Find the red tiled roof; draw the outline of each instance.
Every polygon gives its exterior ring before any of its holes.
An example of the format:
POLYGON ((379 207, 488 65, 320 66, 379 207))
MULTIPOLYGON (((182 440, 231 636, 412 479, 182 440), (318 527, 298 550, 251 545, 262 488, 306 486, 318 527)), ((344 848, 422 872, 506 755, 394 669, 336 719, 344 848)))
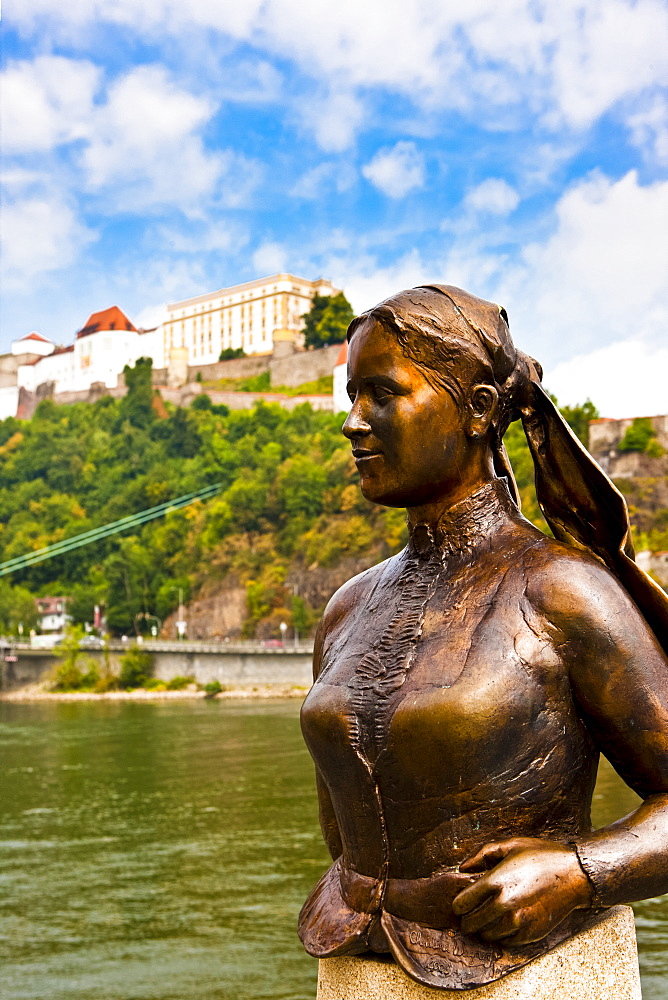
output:
POLYGON ((58 345, 54 350, 51 356, 63 353, 74 351, 74 345, 70 345, 66 346, 58 345))
POLYGON ((84 336, 100 331, 115 330, 124 330, 136 332, 136 329, 118 306, 113 306, 105 310, 92 314, 85 325, 77 333, 77 339, 84 336))
POLYGON ((20 337, 18 342, 22 342, 28 340, 32 340, 39 341, 45 343, 52 343, 48 339, 33 331, 25 336, 21 338, 20 337))
POLYGON ((47 596, 46 597, 36 598, 35 603, 40 614, 55 614, 60 613, 58 609, 59 605, 64 609, 67 603, 72 599, 68 596, 53 597, 47 596))

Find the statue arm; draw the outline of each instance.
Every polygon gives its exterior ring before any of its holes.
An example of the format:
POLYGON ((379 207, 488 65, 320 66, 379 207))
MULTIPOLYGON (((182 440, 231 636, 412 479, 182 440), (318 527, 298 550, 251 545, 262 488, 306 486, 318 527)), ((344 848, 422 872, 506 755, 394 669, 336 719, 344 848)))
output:
POLYGON ((339 858, 343 852, 343 847, 341 835, 334 811, 329 792, 322 776, 316 767, 316 781, 319 809, 319 819, 324 841, 333 860, 339 858))
MULTIPOLYGON (((324 779, 316 764, 316 785, 319 813, 319 820, 323 838, 333 860, 341 856, 343 850, 341 837, 330 794, 324 779)), ((315 682, 319 675, 322 665, 324 645, 328 630, 338 603, 333 598, 318 627, 315 638, 314 645, 313 676, 315 682)))
POLYGON ((559 628, 567 642, 564 651, 569 664, 573 694, 593 739, 627 784, 643 798, 643 803, 630 815, 577 841, 575 845, 581 864, 594 889, 593 903, 609 906, 655 896, 668 891, 668 685, 668 659, 627 593, 607 571, 597 566, 569 578, 569 594, 559 628))
MULTIPOLYGON (((324 654, 334 631, 343 623, 348 615, 364 599, 386 565, 386 561, 363 572, 345 583, 332 597, 317 628, 314 644, 313 675, 315 684, 319 676, 323 665, 324 654)), ((316 766, 316 783, 319 806, 319 818, 324 840, 333 859, 336 860, 343 852, 342 838, 329 791, 326 782, 316 766)))
POLYGON ((488 844, 460 867, 462 871, 480 872, 482 876, 453 900, 453 911, 462 917, 462 929, 490 941, 505 940, 516 946, 541 939, 575 908, 630 902, 668 892, 668 660, 631 599, 607 570, 590 559, 574 556, 554 561, 530 575, 527 596, 541 616, 564 665, 568 668, 573 698, 594 740, 622 777, 645 800, 632 814, 569 845, 538 838, 519 838, 488 844))

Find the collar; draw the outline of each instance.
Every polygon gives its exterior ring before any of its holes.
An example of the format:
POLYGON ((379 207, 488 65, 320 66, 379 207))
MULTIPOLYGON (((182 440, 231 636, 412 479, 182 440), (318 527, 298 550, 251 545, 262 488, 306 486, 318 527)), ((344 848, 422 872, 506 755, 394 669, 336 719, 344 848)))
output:
POLYGON ((503 513, 510 513, 515 506, 510 496, 505 479, 497 478, 484 485, 468 497, 444 511, 435 524, 419 522, 413 526, 408 523, 409 539, 409 549, 423 559, 438 553, 444 559, 471 551, 478 543, 489 535, 503 513))

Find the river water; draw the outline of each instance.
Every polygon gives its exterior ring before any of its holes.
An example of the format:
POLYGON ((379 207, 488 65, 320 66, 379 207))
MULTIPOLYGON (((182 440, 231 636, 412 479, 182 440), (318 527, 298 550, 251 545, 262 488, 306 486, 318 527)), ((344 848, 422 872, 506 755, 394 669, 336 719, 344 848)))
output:
MULTIPOLYGON (((297 915, 306 894, 326 866, 327 856, 319 834, 311 764, 300 738, 296 701, 0 704, 0 998, 10 1000, 314 1000, 317 963, 303 952, 294 932, 297 915)), ((636 913, 645 1000, 668 1000, 668 896, 637 905, 636 913)), ((599 776, 595 804, 598 825, 633 809, 635 797, 606 765, 599 776)))

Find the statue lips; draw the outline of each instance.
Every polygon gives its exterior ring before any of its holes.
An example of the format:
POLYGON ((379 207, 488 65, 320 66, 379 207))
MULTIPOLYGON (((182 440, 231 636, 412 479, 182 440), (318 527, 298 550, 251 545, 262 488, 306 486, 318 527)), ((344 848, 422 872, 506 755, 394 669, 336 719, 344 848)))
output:
POLYGON ((382 451, 378 450, 365 449, 361 448, 353 448, 352 453, 357 465, 361 462, 376 458, 382 457, 382 451))

